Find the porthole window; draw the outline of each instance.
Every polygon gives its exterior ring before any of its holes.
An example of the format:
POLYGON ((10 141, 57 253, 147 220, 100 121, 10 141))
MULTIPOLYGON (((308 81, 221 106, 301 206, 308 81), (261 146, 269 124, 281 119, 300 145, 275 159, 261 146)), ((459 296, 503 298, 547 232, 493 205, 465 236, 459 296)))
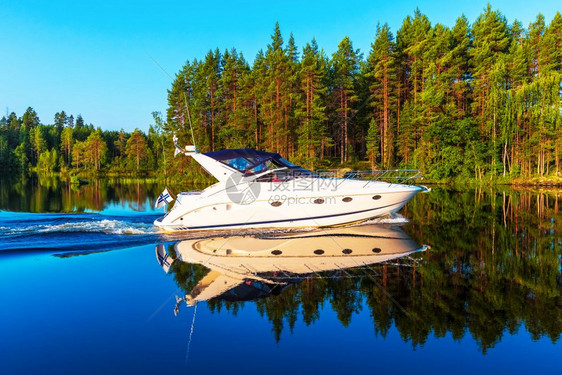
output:
POLYGON ((322 204, 324 203, 324 199, 320 198, 316 199, 314 201, 315 204, 322 204))
POLYGON ((352 250, 350 249, 343 249, 342 252, 344 254, 351 254, 352 252, 352 250))
POLYGON ((314 250, 314 254, 319 255, 320 255, 324 254, 324 250, 320 249, 316 249, 318 250, 314 250))
POLYGON ((346 197, 341 200, 344 202, 351 202, 352 200, 352 198, 350 197, 346 197))
POLYGON ((374 248, 371 250, 375 253, 380 253, 382 250, 379 248, 374 248))
POLYGON ((278 249, 271 251, 271 254, 276 255, 281 255, 282 253, 282 251, 280 250, 276 250, 278 249))
POLYGON ((381 199, 381 195, 376 195, 372 197, 373 200, 377 200, 381 199))
POLYGON ((278 207, 282 205, 282 202, 278 201, 275 201, 270 203, 273 207, 278 207))

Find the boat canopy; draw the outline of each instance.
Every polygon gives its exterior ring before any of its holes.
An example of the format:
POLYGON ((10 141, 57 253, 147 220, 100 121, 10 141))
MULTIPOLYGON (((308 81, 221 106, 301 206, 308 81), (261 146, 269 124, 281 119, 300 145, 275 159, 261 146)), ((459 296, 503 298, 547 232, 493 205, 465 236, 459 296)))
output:
POLYGON ((250 149, 229 149, 204 153, 207 156, 239 171, 246 175, 264 172, 271 169, 286 168, 295 168, 297 166, 284 159, 277 153, 272 153, 250 149))

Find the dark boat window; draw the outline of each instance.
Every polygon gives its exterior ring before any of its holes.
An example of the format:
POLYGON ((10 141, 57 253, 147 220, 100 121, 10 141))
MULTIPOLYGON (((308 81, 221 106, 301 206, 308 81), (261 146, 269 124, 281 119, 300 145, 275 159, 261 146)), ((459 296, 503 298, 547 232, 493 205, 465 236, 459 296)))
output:
POLYGON ((274 250, 270 252, 274 255, 281 255, 282 253, 282 251, 280 250, 274 250))
POLYGON ((316 249, 318 250, 314 250, 314 254, 319 255, 320 255, 324 254, 324 250, 320 249, 316 249))
POLYGON ((282 202, 278 201, 275 201, 270 203, 273 207, 278 207, 282 205, 282 202))
POLYGON ((342 252, 344 254, 351 254, 352 252, 352 250, 350 249, 343 249, 342 252))
POLYGON ((374 248, 371 250, 375 253, 380 253, 382 250, 379 248, 374 248))
POLYGON ((351 202, 352 200, 352 198, 350 197, 346 197, 341 200, 344 202, 351 202))
POLYGON ((371 198, 374 200, 378 200, 382 197, 380 195, 376 195, 371 198))
POLYGON ((250 149, 230 149, 205 153, 203 154, 243 173, 247 176, 264 172, 270 170, 283 168, 298 171, 301 173, 306 173, 311 174, 313 173, 291 163, 282 157, 277 153, 272 153, 250 149))
POLYGON ((324 199, 320 198, 316 199, 313 201, 315 204, 322 204, 324 203, 324 199))

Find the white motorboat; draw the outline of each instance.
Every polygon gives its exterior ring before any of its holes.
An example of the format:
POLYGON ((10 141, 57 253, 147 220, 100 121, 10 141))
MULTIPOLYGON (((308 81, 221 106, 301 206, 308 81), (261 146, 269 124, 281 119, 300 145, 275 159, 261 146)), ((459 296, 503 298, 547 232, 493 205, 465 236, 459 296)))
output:
POLYGON ((369 274, 373 272, 369 265, 389 261, 425 250, 426 246, 420 247, 398 227, 388 227, 384 225, 362 225, 342 228, 333 228, 302 233, 288 233, 246 236, 215 237, 187 240, 175 243, 173 260, 165 251, 162 245, 157 246, 156 253, 158 261, 165 271, 169 272, 171 263, 178 261, 186 263, 203 265, 209 270, 183 299, 189 305, 217 297, 234 300, 260 298, 282 286, 297 282, 307 277, 322 277, 326 271, 342 271, 343 276, 347 274, 347 269, 362 268, 369 274))
POLYGON ((203 153, 197 152, 193 146, 187 146, 183 153, 192 157, 209 173, 219 181, 203 190, 179 193, 173 206, 164 217, 157 219, 153 224, 167 231, 210 230, 252 228, 277 228, 326 227, 362 221, 398 212, 416 193, 427 189, 423 187, 389 182, 351 178, 338 178, 319 175, 289 162, 276 153, 271 153, 249 149, 234 149, 203 153))

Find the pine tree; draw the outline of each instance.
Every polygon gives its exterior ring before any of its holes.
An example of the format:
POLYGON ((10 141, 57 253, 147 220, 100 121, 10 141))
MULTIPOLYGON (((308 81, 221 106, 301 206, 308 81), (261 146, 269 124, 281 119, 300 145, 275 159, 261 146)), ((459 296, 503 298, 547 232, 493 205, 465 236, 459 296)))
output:
POLYGON ((326 143, 327 134, 326 123, 327 117, 326 115, 325 96, 327 92, 326 81, 327 68, 321 52, 318 49, 317 42, 313 39, 312 42, 307 44, 303 49, 303 54, 299 72, 301 96, 297 100, 297 107, 295 113, 298 123, 299 135, 298 142, 300 158, 304 160, 307 165, 312 168, 314 160, 323 157, 323 147, 326 143))
POLYGON ((278 152, 283 144, 283 140, 287 137, 288 133, 286 111, 288 98, 286 95, 289 82, 289 60, 283 45, 283 40, 278 21, 275 26, 274 33, 271 37, 272 41, 268 46, 265 56, 267 75, 265 83, 267 84, 266 95, 270 100, 265 109, 267 114, 264 119, 267 127, 267 133, 266 137, 269 142, 267 147, 271 150, 278 152))
POLYGON ((84 156, 86 163, 96 171, 99 171, 103 162, 105 161, 106 157, 107 149, 107 145, 102 136, 101 130, 99 129, 89 135, 85 143, 84 156))
POLYGON ((202 76, 200 79, 204 82, 206 94, 202 105, 208 108, 208 114, 206 117, 208 120, 208 126, 210 129, 210 138, 209 142, 211 151, 215 150, 215 135, 217 131, 216 117, 217 115, 217 109, 220 108, 221 104, 217 102, 217 92, 219 89, 219 84, 221 72, 221 63, 222 57, 218 49, 214 51, 209 51, 206 56, 204 62, 202 62, 198 70, 202 76))
POLYGON ((135 169, 138 174, 142 164, 146 163, 147 158, 148 156, 146 139, 143 133, 139 130, 135 129, 127 141, 126 146, 126 155, 129 160, 134 161, 135 169))
POLYGON ((220 81, 220 88, 219 95, 221 99, 222 107, 222 126, 219 137, 223 142, 223 147, 228 148, 248 147, 248 140, 252 138, 252 116, 251 99, 246 98, 242 92, 245 89, 252 89, 243 85, 249 83, 243 79, 248 79, 249 73, 249 68, 242 55, 234 49, 224 52, 224 63, 220 81))
POLYGON ((83 117, 79 114, 76 119, 75 126, 77 129, 85 126, 84 122, 83 117))
POLYGON ((47 150, 47 145, 44 134, 44 131, 42 127, 35 127, 30 130, 31 148, 33 157, 31 159, 32 164, 36 164, 39 159, 40 154, 47 150))
POLYGON ((267 139, 267 127, 266 122, 272 117, 270 113, 272 99, 269 90, 269 81, 267 78, 267 65, 264 53, 261 49, 255 57, 251 75, 251 80, 253 84, 253 93, 250 95, 253 96, 254 106, 253 121, 255 125, 255 137, 257 147, 265 149, 271 144, 269 139, 267 139))
POLYGON ((38 116, 36 112, 33 108, 30 107, 29 106, 23 115, 22 118, 21 126, 28 130, 30 130, 40 125, 40 121, 38 116))
POLYGON ((510 43, 509 29, 505 17, 498 11, 492 11, 489 3, 483 14, 479 16, 473 26, 474 43, 470 53, 472 61, 473 95, 472 111, 474 116, 479 119, 480 129, 483 139, 490 138, 492 142, 486 145, 490 151, 492 168, 495 174, 497 155, 497 132, 499 113, 502 109, 498 107, 502 103, 497 94, 499 93, 494 86, 500 84, 501 77, 498 71, 502 69, 498 64, 504 64, 504 56, 508 50, 510 43), (496 80, 492 81, 492 72, 496 80))
POLYGON ((367 135, 366 140, 366 145, 367 155, 370 163, 371 169, 375 169, 376 160, 379 158, 380 151, 380 137, 379 126, 374 119, 371 119, 369 126, 367 135))
POLYGON ((449 53, 448 59, 450 63, 450 71, 449 78, 452 90, 452 100, 454 97, 454 110, 453 117, 459 120, 467 115, 468 107, 468 96, 470 92, 469 79, 470 75, 469 70, 469 49, 471 45, 469 23, 464 15, 457 19, 454 27, 451 32, 451 47, 449 53))
POLYGON ((75 170, 80 170, 85 163, 86 162, 85 157, 85 153, 87 146, 85 141, 76 141, 72 149, 72 164, 75 170))
MULTIPOLYGON (((393 154, 393 139, 391 119, 393 114, 396 110, 396 93, 393 89, 396 83, 394 45, 393 37, 387 24, 382 27, 377 27, 377 32, 375 40, 371 47, 371 51, 367 63, 370 70, 367 74, 370 79, 370 84, 369 88, 371 95, 371 102, 370 104, 373 109, 373 118, 379 129, 379 134, 381 161, 384 167, 390 167, 393 154)), ((374 155, 371 150, 370 155, 374 155)), ((374 160, 370 161, 373 165, 374 160)))
POLYGON ((362 57, 359 50, 355 50, 349 37, 345 37, 338 45, 338 50, 333 54, 331 62, 332 88, 332 101, 337 113, 336 122, 338 126, 336 137, 339 141, 339 151, 341 164, 349 160, 350 131, 352 126, 352 119, 357 110, 354 105, 358 99, 357 93, 355 89, 357 77, 359 70, 359 63, 362 57))
POLYGON ((414 150, 419 147, 424 131, 424 118, 419 101, 425 89, 425 78, 429 75, 424 71, 429 66, 428 55, 433 36, 430 20, 417 9, 413 18, 407 16, 397 33, 396 42, 396 55, 402 61, 398 64, 401 73, 398 75, 399 81, 397 104, 405 108, 408 103, 408 116, 402 117, 403 111, 399 108, 397 112, 397 123, 398 141, 400 148, 400 153, 405 162, 410 162, 414 154, 414 150), (402 134, 405 130, 409 133, 402 134))
POLYGON ((298 49, 295 43, 293 34, 291 32, 286 50, 287 58, 287 83, 285 87, 283 103, 284 123, 284 148, 283 153, 292 158, 295 152, 295 145, 297 142, 297 131, 296 126, 297 122, 295 112, 298 100, 300 96, 300 79, 299 74, 300 66, 298 49))
POLYGON ((73 131, 72 127, 69 126, 64 128, 61 134, 61 151, 63 152, 66 165, 71 165, 71 160, 73 141, 74 143, 73 135, 73 131))
POLYGON ((503 15, 498 11, 492 11, 489 3, 485 10, 485 13, 479 16, 473 26, 473 47, 470 51, 470 55, 472 60, 472 71, 474 96, 473 107, 473 113, 480 119, 481 131, 484 132, 484 127, 490 117, 490 109, 487 104, 487 100, 491 90, 490 73, 493 65, 498 59, 502 55, 506 52, 509 46, 509 36, 507 23, 503 15))
POLYGON ((57 112, 54 117, 54 124, 57 129, 60 133, 62 130, 67 124, 68 118, 64 110, 60 112, 61 113, 57 112))
POLYGON ((198 111, 194 108, 193 87, 193 78, 199 62, 195 61, 191 63, 187 62, 177 74, 170 90, 168 90, 168 106, 166 123, 169 127, 169 131, 174 134, 183 142, 187 142, 192 143, 191 138, 191 130, 189 127, 188 110, 192 116, 196 144, 201 150, 210 149, 210 144, 208 141, 210 137, 205 126, 200 123, 199 119, 196 115, 198 111))

